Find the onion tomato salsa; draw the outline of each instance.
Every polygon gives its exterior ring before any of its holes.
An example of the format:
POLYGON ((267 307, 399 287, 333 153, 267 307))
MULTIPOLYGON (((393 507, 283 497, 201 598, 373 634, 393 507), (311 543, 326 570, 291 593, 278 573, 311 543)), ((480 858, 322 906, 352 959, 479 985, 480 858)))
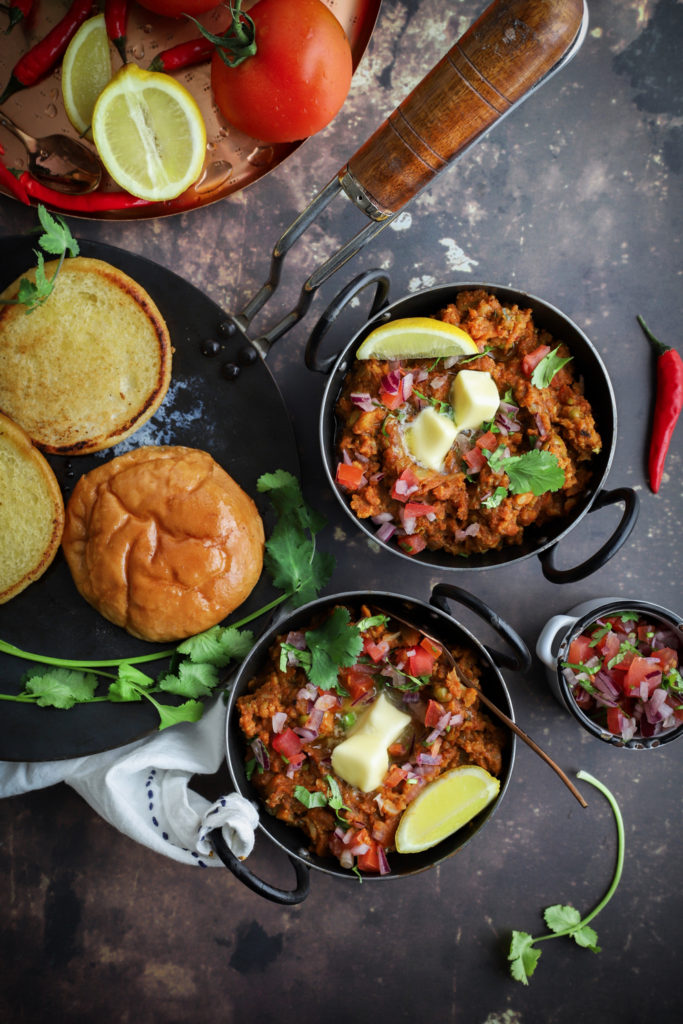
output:
MULTIPOLYGON (((246 693, 237 700, 240 728, 245 738, 247 774, 270 814, 304 831, 315 855, 335 857, 343 867, 357 872, 389 873, 387 854, 395 848, 394 836, 403 811, 430 781, 460 764, 477 764, 496 777, 501 773, 507 733, 482 710, 477 690, 482 672, 475 651, 465 647, 451 649, 457 668, 453 666, 442 648, 416 630, 363 606, 359 616, 342 604, 319 616, 309 627, 276 637, 263 668, 251 679, 246 693), (364 718, 382 703, 399 722, 388 746, 368 756, 375 768, 379 756, 379 774, 360 784, 352 784, 332 767, 344 741, 348 744, 362 729, 364 718)), ((358 765, 362 775, 369 765, 358 765)))
POLYGON ((659 735, 683 722, 683 680, 679 669, 680 639, 672 627, 650 621, 647 617, 635 611, 625 610, 597 619, 570 642, 565 661, 561 662, 564 676, 574 700, 583 713, 602 728, 626 741, 636 737, 650 737, 659 735))
POLYGON ((453 358, 388 360, 356 359, 346 378, 336 408, 338 418, 336 482, 350 498, 350 506, 359 519, 370 518, 377 527, 377 538, 387 543, 392 538, 411 556, 427 548, 465 556, 521 543, 525 527, 566 515, 577 503, 591 476, 591 460, 603 447, 589 403, 574 372, 571 354, 566 345, 534 326, 531 310, 504 305, 494 296, 481 289, 461 292, 434 318, 462 328, 476 344, 480 355, 453 358), (476 371, 470 378, 490 376, 499 395, 496 413, 473 428, 458 429, 438 468, 422 464, 407 441, 420 413, 429 408, 439 414, 437 424, 454 423, 453 386, 461 370, 476 371))

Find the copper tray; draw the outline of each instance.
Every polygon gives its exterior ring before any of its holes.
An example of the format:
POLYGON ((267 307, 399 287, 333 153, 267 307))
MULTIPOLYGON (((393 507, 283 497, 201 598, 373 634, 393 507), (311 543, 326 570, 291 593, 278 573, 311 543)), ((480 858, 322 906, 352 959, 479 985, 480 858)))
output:
MULTIPOLYGON (((275 168, 305 142, 267 145, 232 128, 224 119, 214 104, 210 86, 210 63, 186 69, 173 75, 193 93, 204 117, 207 131, 207 157, 201 177, 193 187, 154 216, 165 216, 208 205, 249 186, 275 168)), ((39 84, 14 94, 2 107, 7 115, 24 130, 38 137, 60 131, 78 138, 64 111, 61 88, 61 72, 59 68, 39 84)), ((173 19, 155 15, 132 2, 128 19, 128 56, 146 69, 156 54, 167 48, 197 35, 196 27, 183 19, 173 19)), ((1 34, 0 61, 0 90, 4 87, 18 58, 64 16, 68 4, 43 1, 37 4, 27 29, 21 22, 9 35, 1 34)), ((343 26, 351 43, 354 71, 365 52, 379 13, 381 0, 324 0, 343 26)), ((11 168, 25 170, 28 162, 24 148, 6 129, 0 129, 0 141, 5 149, 5 162, 11 168)), ((150 213, 144 208, 87 214, 88 218, 107 220, 149 219, 150 213)), ((229 19, 223 5, 199 18, 206 28, 215 33, 223 31, 229 19)), ((111 51, 113 73, 122 65, 113 45, 111 51)), ((0 12, 0 31, 4 32, 6 16, 0 12)), ((111 190, 118 187, 106 179, 103 190, 111 190)), ((248 10, 256 0, 247 0, 243 9, 248 10)))

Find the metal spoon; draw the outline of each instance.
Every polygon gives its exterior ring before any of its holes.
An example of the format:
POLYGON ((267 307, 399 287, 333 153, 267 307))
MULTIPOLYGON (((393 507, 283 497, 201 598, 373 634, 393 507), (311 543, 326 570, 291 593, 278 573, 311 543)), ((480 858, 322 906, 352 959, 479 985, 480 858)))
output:
MULTIPOLYGON (((458 667, 452 654, 443 642, 432 636, 420 628, 419 632, 443 651, 452 667, 456 672, 461 683, 468 688, 475 689, 480 701, 498 718, 553 769, 583 807, 588 807, 585 799, 559 766, 522 729, 476 687, 464 675, 458 667)), ((417 629, 414 625, 392 612, 391 613, 374 605, 373 610, 379 612, 412 629, 417 629)))
POLYGON ((28 166, 30 172, 34 177, 55 190, 71 194, 83 194, 93 191, 99 186, 102 176, 102 166, 97 156, 84 144, 63 134, 54 134, 39 138, 35 138, 21 129, 4 114, 0 112, 0 124, 8 130, 24 144, 29 156, 28 166))

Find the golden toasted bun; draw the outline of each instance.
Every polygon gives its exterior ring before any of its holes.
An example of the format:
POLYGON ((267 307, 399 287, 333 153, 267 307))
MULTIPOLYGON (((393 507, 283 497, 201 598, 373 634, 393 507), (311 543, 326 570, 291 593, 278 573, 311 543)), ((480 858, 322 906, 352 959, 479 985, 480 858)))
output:
POLYGON ((179 446, 149 446, 130 451, 94 469, 79 480, 67 505, 63 549, 75 583, 82 596, 106 618, 140 638, 152 641, 172 641, 196 634, 218 623, 247 598, 263 570, 264 528, 254 502, 206 452, 179 446))
MULTIPOLYGON (((126 274, 102 261, 81 257, 65 259, 50 297, 28 314, 23 304, 0 306, 0 410, 20 425, 44 452, 63 454, 84 454, 110 447, 133 433, 156 411, 166 394, 170 381, 172 349, 166 324, 150 296, 126 274)), ((3 291, 1 299, 16 298, 21 278, 3 291)), ((46 275, 51 278, 57 269, 57 260, 45 264, 46 275)), ((34 281, 35 268, 21 276, 34 281)))
POLYGON ((5 416, 0 414, 0 604, 6 602, 43 574, 52 561, 59 547, 64 525, 64 506, 60 487, 52 470, 44 457, 32 444, 25 432, 5 416))

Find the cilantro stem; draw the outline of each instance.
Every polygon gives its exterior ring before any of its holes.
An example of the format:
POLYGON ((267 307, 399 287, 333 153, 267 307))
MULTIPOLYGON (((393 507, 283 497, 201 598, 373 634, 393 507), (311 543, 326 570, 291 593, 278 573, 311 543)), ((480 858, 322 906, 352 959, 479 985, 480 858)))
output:
POLYGON ((293 590, 279 596, 263 607, 259 609, 235 623, 229 624, 234 628, 238 629, 276 607, 293 596, 297 592, 293 590))
POLYGON ((147 655, 105 660, 77 660, 58 658, 45 655, 40 655, 25 651, 0 638, 0 652, 26 660, 60 667, 85 669, 101 667, 116 667, 122 664, 139 664, 158 660, 169 657, 175 653, 175 648, 147 655))

